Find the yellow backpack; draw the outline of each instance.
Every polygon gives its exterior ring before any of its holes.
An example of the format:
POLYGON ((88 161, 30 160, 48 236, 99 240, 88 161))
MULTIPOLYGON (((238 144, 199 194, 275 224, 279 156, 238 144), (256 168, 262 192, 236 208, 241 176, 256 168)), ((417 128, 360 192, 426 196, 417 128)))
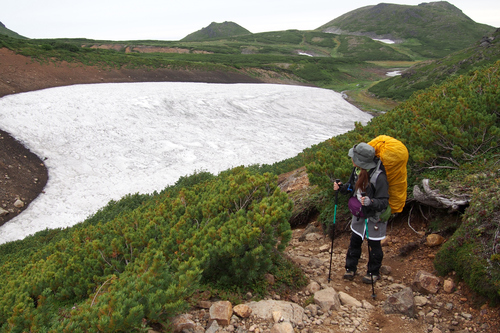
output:
POLYGON ((381 135, 367 143, 373 147, 374 147, 376 156, 381 160, 383 165, 384 165, 389 185, 389 203, 392 213, 398 213, 402 211, 405 205, 407 194, 407 168, 406 168, 409 155, 406 147, 402 142, 392 137, 385 135, 381 135))

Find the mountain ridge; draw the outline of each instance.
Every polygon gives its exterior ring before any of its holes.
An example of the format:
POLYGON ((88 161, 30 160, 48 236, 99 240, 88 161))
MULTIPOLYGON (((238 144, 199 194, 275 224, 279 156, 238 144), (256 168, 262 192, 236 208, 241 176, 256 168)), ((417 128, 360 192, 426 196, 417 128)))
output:
POLYGON ((320 31, 338 34, 363 35, 371 38, 390 39, 409 48, 425 57, 440 57, 445 55, 443 51, 449 51, 453 52, 467 47, 479 39, 485 34, 494 31, 494 27, 476 22, 467 16, 458 8, 446 1, 423 3, 415 6, 381 3, 376 5, 362 7, 342 15, 316 29, 320 31), (425 46, 430 51, 423 51, 421 46, 425 46))

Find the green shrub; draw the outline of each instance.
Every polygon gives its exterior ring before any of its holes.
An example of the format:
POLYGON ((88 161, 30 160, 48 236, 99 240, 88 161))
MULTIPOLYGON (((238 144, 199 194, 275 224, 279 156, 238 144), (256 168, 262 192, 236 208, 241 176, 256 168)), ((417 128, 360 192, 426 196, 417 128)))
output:
POLYGON ((186 300, 199 285, 200 280, 243 286, 250 285, 274 267, 274 252, 283 250, 291 238, 289 220, 293 203, 276 187, 276 177, 268 173, 261 175, 240 167, 222 173, 216 177, 204 172, 181 179, 176 186, 150 196, 134 195, 108 206, 83 223, 59 233, 46 231, 33 236, 28 245, 37 245, 18 252, 10 244, 3 244, 0 248, 10 258, 1 262, 0 273, 6 282, 0 286, 0 332, 13 329, 39 331, 43 329, 75 331, 128 331, 140 326, 144 317, 147 322, 161 322, 184 308, 186 300))
MULTIPOLYGON (((449 241, 444 244, 437 254, 434 263, 436 268, 440 274, 444 275, 454 270, 458 277, 462 279, 475 291, 479 294, 487 297, 495 304, 500 303, 500 261, 498 260, 500 245, 500 224, 498 223, 500 216, 498 209, 500 205, 500 177, 494 170, 483 181, 477 184, 469 206, 463 216, 462 224, 449 241)), ((470 177, 466 182, 471 183, 470 177)))

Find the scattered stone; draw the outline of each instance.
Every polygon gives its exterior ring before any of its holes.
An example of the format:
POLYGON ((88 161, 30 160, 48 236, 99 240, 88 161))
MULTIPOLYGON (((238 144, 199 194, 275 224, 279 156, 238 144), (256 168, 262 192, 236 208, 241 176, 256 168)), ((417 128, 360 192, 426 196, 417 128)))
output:
POLYGON ((294 331, 292 324, 288 322, 281 322, 283 323, 278 323, 274 325, 270 331, 270 333, 293 333, 294 331))
POLYGON ((252 312, 251 308, 248 305, 244 304, 238 304, 240 305, 236 305, 233 309, 233 312, 238 316, 242 318, 246 318, 250 316, 252 312))
POLYGON ((328 311, 332 309, 338 311, 341 305, 338 293, 331 286, 327 288, 319 291, 314 294, 314 303, 319 305, 324 312, 328 311))
POLYGON ((233 311, 231 303, 228 301, 220 301, 212 304, 209 311, 210 316, 209 323, 210 325, 215 320, 221 326, 225 326, 229 325, 230 321, 233 311))
POLYGON ((383 309, 386 314, 400 313, 413 318, 415 315, 415 304, 413 294, 411 288, 408 287, 403 289, 403 290, 388 297, 383 306, 383 309))
POLYGON ((177 316, 172 320, 173 332, 176 333, 182 332, 185 329, 190 330, 194 330, 196 323, 192 320, 193 316, 189 314, 182 314, 177 316))
POLYGON ((198 302, 198 307, 204 309, 210 309, 211 305, 212 307, 212 302, 204 300, 202 300, 198 302))
POLYGON ((6 210, 2 208, 0 208, 0 217, 9 214, 9 211, 6 210))
POLYGON ((316 293, 317 291, 321 290, 321 287, 317 282, 313 281, 306 287, 306 290, 310 292, 312 294, 316 293))
POLYGON ((324 245, 322 245, 319 249, 319 251, 320 253, 329 252, 329 251, 331 247, 330 245, 326 244, 324 245))
POLYGON ((412 285, 412 289, 415 291, 426 295, 431 294, 436 294, 439 289, 439 279, 435 276, 430 273, 423 271, 418 271, 413 280, 412 285))
POLYGON ((362 307, 362 303, 355 298, 343 292, 340 292, 338 293, 341 304, 345 306, 350 306, 360 308, 362 307))
POLYGON ((438 246, 444 243, 445 240, 441 235, 437 234, 431 234, 427 236, 425 245, 429 247, 433 247, 438 246))
POLYGON ((304 309, 302 307, 295 303, 283 301, 269 300, 264 300, 257 302, 254 301, 247 304, 252 310, 252 317, 256 316, 255 317, 267 320, 272 320, 272 312, 276 311, 280 311, 285 321, 287 321, 297 325, 302 323, 304 313, 304 309))
POLYGON ((299 236, 299 241, 301 242, 305 241, 308 234, 315 233, 319 233, 320 231, 321 230, 314 225, 315 224, 310 223, 310 225, 309 223, 300 237, 299 236))
POLYGON ((453 280, 451 279, 446 279, 444 282, 443 286, 443 290, 447 293, 449 294, 452 293, 455 289, 455 284, 453 280))
POLYGON ((22 200, 18 199, 14 202, 14 206, 17 208, 21 208, 24 207, 25 203, 22 200))
POLYGON ((380 273, 384 275, 390 275, 392 271, 392 268, 391 267, 386 265, 382 265, 380 269, 380 273))
POLYGON ((210 324, 209 325, 209 326, 207 330, 206 329, 205 333, 213 333, 217 332, 217 330, 221 327, 217 324, 219 323, 215 320, 210 324))
POLYGON ((266 273, 264 277, 266 281, 267 281, 269 285, 274 285, 275 281, 275 279, 273 275, 268 273, 266 273))
POLYGON ((415 296, 414 299, 415 305, 418 306, 424 306, 429 303, 428 302, 427 298, 422 296, 415 296))

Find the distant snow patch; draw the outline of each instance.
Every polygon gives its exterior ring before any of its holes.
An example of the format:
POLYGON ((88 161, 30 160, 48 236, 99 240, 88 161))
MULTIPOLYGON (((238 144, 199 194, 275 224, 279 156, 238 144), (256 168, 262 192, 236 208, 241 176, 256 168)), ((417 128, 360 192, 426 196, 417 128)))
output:
POLYGON ((395 42, 395 41, 388 39, 373 39, 373 40, 382 42, 383 43, 390 44, 394 44, 395 42))
POLYGON ((402 72, 399 70, 395 70, 397 71, 391 71, 386 73, 386 76, 392 77, 396 76, 401 75, 402 72))
POLYGON ((298 51, 300 52, 298 52, 299 55, 303 55, 311 57, 313 57, 313 55, 303 52, 298 51))

